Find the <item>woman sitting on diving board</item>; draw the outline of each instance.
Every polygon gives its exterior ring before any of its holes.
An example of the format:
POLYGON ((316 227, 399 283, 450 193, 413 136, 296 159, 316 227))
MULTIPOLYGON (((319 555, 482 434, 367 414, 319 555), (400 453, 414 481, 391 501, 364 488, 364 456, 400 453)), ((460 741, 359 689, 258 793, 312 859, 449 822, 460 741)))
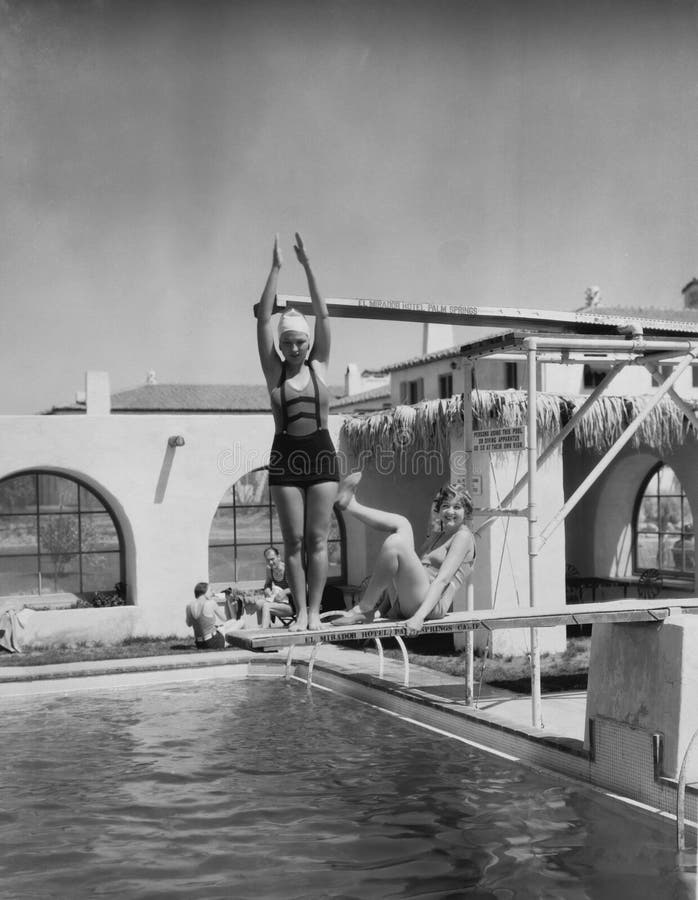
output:
POLYGON ((340 485, 336 505, 345 513, 372 527, 389 533, 380 550, 366 590, 359 603, 346 613, 332 621, 332 626, 343 627, 372 622, 384 590, 393 584, 398 595, 387 617, 406 619, 407 633, 412 636, 421 630, 425 620, 441 618, 450 610, 454 594, 472 568, 475 557, 474 537, 466 522, 472 515, 472 501, 466 490, 458 484, 447 484, 434 497, 433 506, 439 525, 416 553, 412 527, 404 516, 368 507, 360 503, 355 495, 361 476, 359 471, 348 476, 340 485))

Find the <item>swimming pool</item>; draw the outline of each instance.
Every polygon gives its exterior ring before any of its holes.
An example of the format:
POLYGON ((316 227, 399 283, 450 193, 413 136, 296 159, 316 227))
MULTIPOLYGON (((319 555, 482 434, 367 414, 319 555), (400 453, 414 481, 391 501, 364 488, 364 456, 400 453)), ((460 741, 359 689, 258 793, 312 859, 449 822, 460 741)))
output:
POLYGON ((5 848, 0 891, 6 897, 235 898, 433 898, 611 900, 694 896, 678 866, 670 829, 608 799, 478 751, 332 693, 306 690, 298 681, 249 679, 204 682, 8 700, 4 703, 3 802, 0 837, 5 848))

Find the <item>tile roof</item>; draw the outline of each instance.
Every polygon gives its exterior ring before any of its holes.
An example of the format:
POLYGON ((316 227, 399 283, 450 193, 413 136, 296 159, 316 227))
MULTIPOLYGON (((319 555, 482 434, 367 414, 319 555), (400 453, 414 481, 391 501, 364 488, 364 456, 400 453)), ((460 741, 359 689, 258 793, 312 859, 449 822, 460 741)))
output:
POLYGON ((575 312, 598 313, 599 315, 622 316, 631 319, 635 318, 642 319, 653 319, 674 322, 698 322, 698 308, 675 308, 653 307, 644 306, 640 307, 608 306, 601 304, 593 308, 585 307, 578 308, 575 312))
MULTIPOLYGON (((118 413, 243 413, 268 412, 271 408, 266 385, 189 384, 171 383, 146 385, 112 394, 111 399, 111 412, 118 413)), ((85 412, 85 403, 53 406, 49 414, 85 412)), ((330 393, 333 397, 342 394, 342 388, 329 386, 330 393)))
POLYGON ((460 356, 460 348, 462 344, 432 352, 428 354, 416 356, 384 367, 378 370, 374 370, 374 374, 385 374, 438 360, 447 359, 460 356))
POLYGON ((388 398, 391 396, 390 385, 384 385, 353 395, 346 395, 338 397, 330 402, 330 409, 333 410, 351 406, 357 403, 388 398))
POLYGON ((134 389, 118 392, 112 395, 111 406, 113 412, 161 411, 188 412, 219 411, 224 412, 241 411, 250 412, 270 410, 268 393, 264 385, 184 384, 151 384, 138 387, 134 389))

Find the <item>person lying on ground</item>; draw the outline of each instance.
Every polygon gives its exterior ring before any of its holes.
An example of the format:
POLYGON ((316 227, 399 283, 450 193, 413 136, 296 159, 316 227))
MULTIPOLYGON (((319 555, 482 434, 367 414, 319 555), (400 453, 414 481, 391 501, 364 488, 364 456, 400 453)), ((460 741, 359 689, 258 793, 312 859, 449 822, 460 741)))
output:
POLYGON ((359 471, 348 476, 341 484, 338 493, 337 505, 343 512, 376 529, 389 533, 380 550, 370 580, 360 601, 349 611, 333 621, 331 625, 341 627, 372 622, 385 590, 392 588, 395 599, 388 613, 389 618, 406 619, 408 635, 418 634, 426 620, 440 618, 450 611, 454 594, 472 568, 476 552, 473 534, 466 523, 472 513, 472 501, 466 490, 458 484, 447 484, 437 494, 432 504, 438 521, 437 530, 429 536, 417 554, 415 547, 413 531, 410 523, 404 516, 365 506, 358 501, 355 495, 361 476, 359 471))

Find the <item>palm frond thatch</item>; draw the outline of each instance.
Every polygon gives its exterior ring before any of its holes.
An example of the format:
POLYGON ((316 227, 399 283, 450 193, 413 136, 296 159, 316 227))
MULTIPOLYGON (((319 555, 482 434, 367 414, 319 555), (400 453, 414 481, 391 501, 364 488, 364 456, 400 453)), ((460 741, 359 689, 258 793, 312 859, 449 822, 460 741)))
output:
MULTIPOLYGON (((357 414, 346 419, 342 427, 342 436, 349 451, 354 454, 372 454, 375 450, 404 452, 419 450, 448 451, 450 433, 454 425, 463 421, 463 396, 455 396, 448 399, 424 401, 413 406, 400 406, 372 414, 357 414)), ((648 396, 609 396, 603 395, 586 413, 575 429, 574 436, 577 447, 600 452, 608 449, 639 414, 647 408, 650 400, 648 396)), ((476 390, 471 394, 474 431, 489 428, 526 426, 528 405, 526 391, 490 391, 476 390)), ((687 422, 683 412, 666 396, 647 416, 632 439, 631 447, 647 446, 658 452, 665 452, 685 441, 687 422)), ((587 398, 537 394, 537 421, 539 433, 547 443, 587 398)))
MULTIPOLYGON (((575 429, 576 446, 600 452, 608 449, 623 432, 649 405, 650 397, 645 395, 632 396, 604 396, 593 405, 575 429)), ((631 447, 646 446, 660 453, 667 452, 683 443, 688 429, 688 423, 683 413, 670 398, 664 397, 648 414, 631 440, 631 447)))

